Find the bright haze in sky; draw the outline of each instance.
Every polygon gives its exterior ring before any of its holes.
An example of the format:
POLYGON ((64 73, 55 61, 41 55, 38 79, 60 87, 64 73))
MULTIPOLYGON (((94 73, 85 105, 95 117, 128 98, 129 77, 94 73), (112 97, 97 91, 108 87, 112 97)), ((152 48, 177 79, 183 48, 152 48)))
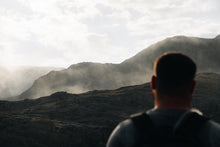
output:
POLYGON ((210 0, 206 1, 198 0, 162 0, 158 1, 154 0, 0 0, 0 66, 44 66, 67 67, 72 64, 87 61, 106 63, 119 63, 129 58, 150 45, 168 37, 179 35, 192 36, 208 38, 213 38, 220 33, 220 0, 210 0))

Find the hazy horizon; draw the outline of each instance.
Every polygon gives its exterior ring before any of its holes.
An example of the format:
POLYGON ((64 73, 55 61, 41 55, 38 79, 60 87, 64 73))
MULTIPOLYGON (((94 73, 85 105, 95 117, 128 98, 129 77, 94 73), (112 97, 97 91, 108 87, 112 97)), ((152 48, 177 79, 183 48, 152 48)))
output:
POLYGON ((60 67, 66 68, 71 65, 81 62, 118 63, 119 63, 133 56, 150 45, 166 38, 178 35, 193 36, 204 38, 213 38, 220 34, 220 20, 218 16, 220 12, 220 2, 216 0, 202 2, 198 0, 192 1, 188 0, 184 1, 174 0, 175 1, 166 0, 159 2, 151 0, 146 1, 142 0, 136 1, 127 0, 123 1, 108 0, 106 1, 96 0, 92 1, 86 0, 65 1, 59 0, 52 0, 48 1, 38 0, 8 0, 6 1, 0 1, 0 34, 0 52, 1 56, 0 61, 0 66, 8 67, 27 66, 60 67))

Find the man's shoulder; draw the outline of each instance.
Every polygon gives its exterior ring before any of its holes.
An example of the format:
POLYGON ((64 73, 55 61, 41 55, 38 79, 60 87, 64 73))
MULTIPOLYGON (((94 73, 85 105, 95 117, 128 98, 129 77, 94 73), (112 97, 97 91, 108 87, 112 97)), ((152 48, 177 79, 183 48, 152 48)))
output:
POLYGON ((213 133, 216 134, 217 132, 220 137, 220 124, 216 122, 215 121, 210 119, 211 120, 206 121, 203 125, 200 132, 201 134, 203 132, 207 134, 208 133, 213 133))
POLYGON ((118 147, 123 147, 121 146, 131 147, 135 144, 135 140, 137 136, 137 134, 133 121, 131 119, 127 119, 119 123, 112 133, 107 144, 108 147, 113 147, 111 146, 118 147))
POLYGON ((134 125, 131 119, 129 118, 119 123, 119 125, 123 128, 133 128, 134 126, 134 125))
POLYGON ((116 128, 116 131, 121 134, 125 134, 129 133, 130 134, 135 132, 135 127, 133 122, 130 118, 128 119, 127 119, 119 123, 116 128))
POLYGON ((216 129, 220 131, 220 124, 214 121, 210 120, 209 123, 209 125, 216 129))
POLYGON ((204 144, 208 144, 205 146, 218 147, 220 146, 220 124, 212 120, 210 120, 206 122, 203 126, 199 133, 199 137, 202 142, 204 142, 204 144))

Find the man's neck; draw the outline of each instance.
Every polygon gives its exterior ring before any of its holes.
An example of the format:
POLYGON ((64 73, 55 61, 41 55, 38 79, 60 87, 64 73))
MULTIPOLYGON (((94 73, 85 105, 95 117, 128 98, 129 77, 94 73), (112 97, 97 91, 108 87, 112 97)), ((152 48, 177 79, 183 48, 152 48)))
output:
POLYGON ((185 109, 187 110, 191 108, 191 102, 190 98, 186 98, 172 97, 159 97, 161 98, 156 98, 155 101, 155 108, 170 109, 185 109))
POLYGON ((154 108, 167 109, 179 109, 188 110, 192 107, 178 106, 167 106, 159 105, 155 105, 154 108))

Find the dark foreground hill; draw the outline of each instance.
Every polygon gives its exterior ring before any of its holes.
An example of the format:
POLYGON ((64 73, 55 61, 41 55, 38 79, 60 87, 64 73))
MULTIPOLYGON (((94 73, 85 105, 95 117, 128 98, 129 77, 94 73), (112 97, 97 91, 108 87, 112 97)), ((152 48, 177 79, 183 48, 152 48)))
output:
MULTIPOLYGON (((117 124, 119 122, 129 117, 130 114, 146 110, 153 107, 153 99, 149 83, 141 85, 120 88, 116 90, 98 91, 93 91, 79 95, 62 92, 55 93, 50 96, 45 97, 34 100, 27 100, 12 102, 4 101, 0 101, 0 146, 23 146, 21 147, 30 146, 44 147, 47 146, 55 146, 98 147, 104 147, 108 137, 113 129, 117 124)), ((193 99, 193 107, 199 108, 202 111, 207 115, 215 120, 215 121, 220 122, 220 75, 216 74, 207 73, 197 75, 198 84, 193 99)))
POLYGON ((75 64, 71 66, 67 69, 60 71, 55 71, 51 72, 44 76, 36 80, 32 86, 28 90, 24 92, 19 96, 13 99, 36 98, 48 95, 58 91, 65 91, 73 93, 79 93, 93 90, 114 89, 124 86, 142 84, 149 81, 150 77, 153 72, 153 63, 155 59, 163 53, 172 51, 181 52, 190 56, 195 61, 198 66, 198 72, 213 72, 220 73, 220 69, 219 65, 220 61, 219 54, 220 56, 220 37, 218 36, 213 39, 208 39, 192 37, 176 36, 177 37, 168 38, 150 46, 139 53, 133 57, 125 61, 120 64, 111 64, 89 63, 83 63, 75 64))

